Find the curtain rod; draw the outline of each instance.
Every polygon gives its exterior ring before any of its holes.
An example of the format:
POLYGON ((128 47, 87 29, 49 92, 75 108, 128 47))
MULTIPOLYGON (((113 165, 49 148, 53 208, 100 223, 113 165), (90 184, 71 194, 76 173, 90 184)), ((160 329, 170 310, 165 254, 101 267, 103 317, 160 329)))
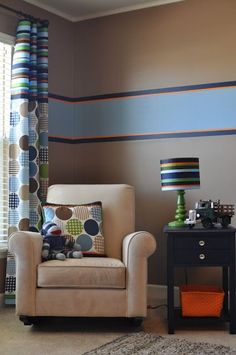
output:
POLYGON ((49 21, 47 20, 43 20, 39 18, 37 18, 29 14, 25 13, 21 11, 19 11, 5 5, 0 4, 0 8, 2 8, 6 10, 14 13, 22 17, 24 17, 30 20, 31 20, 41 23, 43 25, 47 25, 47 26, 49 25, 49 21))

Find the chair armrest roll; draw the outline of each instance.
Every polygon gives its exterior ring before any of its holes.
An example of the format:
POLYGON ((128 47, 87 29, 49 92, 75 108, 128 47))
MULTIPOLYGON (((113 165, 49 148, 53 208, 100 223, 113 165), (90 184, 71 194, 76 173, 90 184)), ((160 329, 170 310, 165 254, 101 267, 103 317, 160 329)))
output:
POLYGON ((19 231, 18 231, 11 234, 9 240, 9 251, 14 254, 21 259, 22 257, 25 262, 32 262, 36 264, 36 265, 40 263, 41 263, 41 256, 43 239, 40 233, 33 232, 19 231))
POLYGON ((156 241, 154 237, 151 233, 144 231, 138 231, 140 232, 135 232, 128 235, 124 238, 123 243, 123 261, 127 268, 128 267, 128 263, 131 259, 133 257, 143 257, 147 258, 154 253, 154 252, 156 248, 156 241))
POLYGON ((15 255, 16 259, 16 315, 26 315, 35 316, 35 298, 37 282, 37 267, 41 262, 41 254, 43 238, 39 233, 18 231, 13 233, 10 237, 9 242, 9 251, 15 255))
POLYGON ((147 312, 147 258, 155 251, 156 247, 156 241, 153 235, 149 233, 144 231, 140 231, 128 235, 124 238, 123 243, 123 261, 127 269, 126 280, 126 287, 128 292, 128 296, 127 317, 131 317, 136 316, 145 317, 147 312))

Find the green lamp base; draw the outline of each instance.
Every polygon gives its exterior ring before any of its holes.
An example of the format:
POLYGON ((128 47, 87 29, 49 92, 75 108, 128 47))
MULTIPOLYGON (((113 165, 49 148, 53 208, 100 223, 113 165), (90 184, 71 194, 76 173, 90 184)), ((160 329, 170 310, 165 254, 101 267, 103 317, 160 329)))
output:
POLYGON ((175 220, 171 222, 168 223, 168 226, 174 228, 180 228, 188 226, 184 223, 184 222, 186 218, 185 201, 184 197, 185 191, 183 190, 177 190, 177 206, 175 216, 175 220))
POLYGON ((181 228, 186 227, 186 224, 182 221, 171 221, 173 222, 169 222, 168 225, 169 227, 176 228, 181 228))

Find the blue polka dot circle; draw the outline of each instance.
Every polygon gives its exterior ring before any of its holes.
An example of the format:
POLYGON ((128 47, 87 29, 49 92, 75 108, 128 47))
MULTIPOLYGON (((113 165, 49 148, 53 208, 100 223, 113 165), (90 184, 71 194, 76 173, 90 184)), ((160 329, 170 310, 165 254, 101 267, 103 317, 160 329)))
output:
POLYGON ((87 251, 91 249, 93 245, 93 244, 92 240, 90 236, 86 234, 82 234, 77 238, 76 242, 80 244, 82 252, 83 251, 87 251))
POLYGON ((36 164, 34 162, 30 162, 29 165, 29 173, 30 177, 34 177, 37 173, 38 172, 38 168, 36 164))
POLYGON ((44 207, 44 213, 45 221, 47 221, 45 222, 52 221, 52 218, 53 220, 55 214, 54 209, 49 207, 48 209, 48 207, 44 207))
POLYGON ((47 146, 48 138, 48 134, 45 132, 41 132, 39 136, 39 141, 41 146, 47 146))
POLYGON ((9 196, 9 207, 12 209, 16 209, 19 205, 20 200, 19 199, 18 195, 15 193, 10 193, 9 196))
POLYGON ((36 141, 37 137, 37 133, 36 135, 35 131, 31 130, 29 132, 29 144, 32 144, 36 141))
POLYGON ((35 159, 37 156, 37 151, 35 147, 31 146, 29 148, 29 160, 31 161, 35 160, 35 159))
POLYGON ((24 167, 20 170, 19 175, 19 179, 22 184, 27 184, 29 180, 29 169, 28 167, 24 167))
POLYGON ((86 220, 84 224, 84 228, 85 232, 89 234, 90 235, 94 236, 98 234, 99 230, 99 228, 98 224, 95 220, 91 219, 87 219, 89 220, 86 220))
POLYGON ((23 151, 20 153, 19 160, 19 161, 22 167, 28 167, 29 163, 29 156, 27 151, 25 151, 27 152, 23 151))
POLYGON ((19 185, 19 181, 17 177, 15 176, 11 176, 9 179, 9 190, 12 192, 17 192, 19 185))

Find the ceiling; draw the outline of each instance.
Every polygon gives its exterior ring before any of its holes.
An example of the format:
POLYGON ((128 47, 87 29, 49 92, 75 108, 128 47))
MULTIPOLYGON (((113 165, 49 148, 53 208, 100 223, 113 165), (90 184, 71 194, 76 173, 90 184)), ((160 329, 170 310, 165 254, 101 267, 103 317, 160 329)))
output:
POLYGON ((75 22, 98 17, 124 12, 150 7, 171 3, 178 2, 184 0, 156 0, 152 1, 148 0, 23 0, 29 3, 39 7, 69 20, 75 22))

